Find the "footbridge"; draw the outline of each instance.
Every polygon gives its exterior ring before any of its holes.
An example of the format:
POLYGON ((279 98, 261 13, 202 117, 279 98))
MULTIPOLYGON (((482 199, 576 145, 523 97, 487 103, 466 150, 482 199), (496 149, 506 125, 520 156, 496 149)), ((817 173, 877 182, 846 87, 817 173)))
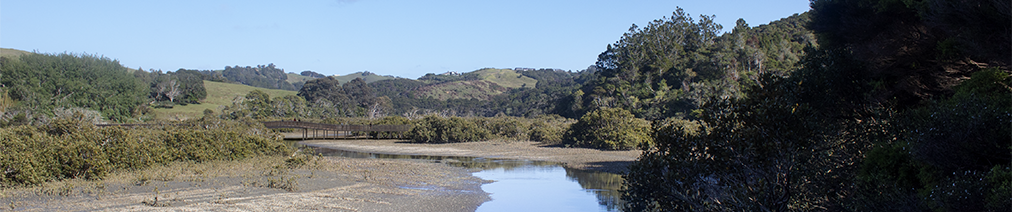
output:
POLYGON ((262 122, 266 128, 273 129, 302 129, 303 133, 302 139, 315 138, 315 139, 342 138, 349 138, 355 135, 355 132, 392 132, 402 136, 404 131, 405 132, 410 130, 411 125, 348 125, 326 124, 309 122, 295 121, 271 121, 267 122, 262 122), (310 134, 310 130, 312 130, 312 134, 310 134))

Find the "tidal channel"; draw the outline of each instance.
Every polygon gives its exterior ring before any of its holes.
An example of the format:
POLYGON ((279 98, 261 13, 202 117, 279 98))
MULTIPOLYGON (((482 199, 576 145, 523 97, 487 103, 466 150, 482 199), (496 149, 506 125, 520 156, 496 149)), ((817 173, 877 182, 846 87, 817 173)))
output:
POLYGON ((621 203, 619 190, 623 181, 621 175, 611 173, 567 168, 558 163, 541 161, 493 159, 474 157, 379 154, 316 147, 312 147, 317 153, 331 157, 366 158, 412 160, 425 162, 442 163, 454 166, 478 170, 472 175, 493 182, 482 185, 482 190, 491 194, 492 200, 479 206, 478 211, 617 211, 621 203))

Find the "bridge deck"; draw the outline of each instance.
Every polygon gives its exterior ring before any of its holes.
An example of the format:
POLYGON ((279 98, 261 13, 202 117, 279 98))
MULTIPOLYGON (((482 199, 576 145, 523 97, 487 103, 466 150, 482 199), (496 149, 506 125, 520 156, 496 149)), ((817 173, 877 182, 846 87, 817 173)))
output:
POLYGON ((341 131, 377 132, 405 132, 410 129, 410 125, 343 125, 325 124, 309 122, 293 121, 273 121, 269 122, 262 122, 266 127, 271 129, 286 128, 292 128, 324 130, 341 131))

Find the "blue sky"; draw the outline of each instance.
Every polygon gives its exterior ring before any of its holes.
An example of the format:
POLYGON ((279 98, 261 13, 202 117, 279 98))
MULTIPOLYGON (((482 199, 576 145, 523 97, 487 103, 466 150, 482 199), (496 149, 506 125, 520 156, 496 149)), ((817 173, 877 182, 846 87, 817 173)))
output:
POLYGON ((698 15, 716 15, 716 21, 728 31, 738 18, 744 18, 752 27, 809 10, 809 0, 755 1, 747 0, 675 1, 620 0, 608 1, 550 1, 546 0, 478 1, 320 0, 288 1, 87 1, 4 0, 0 4, 0 47, 47 53, 63 52, 97 54, 116 59, 126 67, 173 71, 180 68, 218 70, 230 65, 249 66, 272 63, 288 72, 314 71, 329 75, 342 75, 360 71, 411 78, 416 78, 427 73, 466 72, 486 67, 509 68, 515 67, 554 68, 577 71, 593 64, 606 45, 616 42, 632 24, 643 26, 653 20, 668 16, 679 6, 698 20, 698 15))

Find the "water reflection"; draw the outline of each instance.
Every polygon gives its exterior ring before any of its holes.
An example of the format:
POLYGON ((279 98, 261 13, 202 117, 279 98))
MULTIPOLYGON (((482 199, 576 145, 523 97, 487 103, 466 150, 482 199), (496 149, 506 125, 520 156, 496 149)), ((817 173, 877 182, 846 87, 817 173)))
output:
POLYGON ((615 211, 621 204, 620 191, 623 180, 621 175, 603 172, 565 168, 558 163, 541 161, 491 159, 474 157, 411 155, 379 154, 349 151, 316 147, 306 149, 325 156, 340 157, 415 160, 447 164, 455 166, 483 170, 473 174, 483 179, 497 181, 482 186, 483 190, 492 194, 493 201, 484 203, 479 207, 478 211, 539 211, 615 211))

